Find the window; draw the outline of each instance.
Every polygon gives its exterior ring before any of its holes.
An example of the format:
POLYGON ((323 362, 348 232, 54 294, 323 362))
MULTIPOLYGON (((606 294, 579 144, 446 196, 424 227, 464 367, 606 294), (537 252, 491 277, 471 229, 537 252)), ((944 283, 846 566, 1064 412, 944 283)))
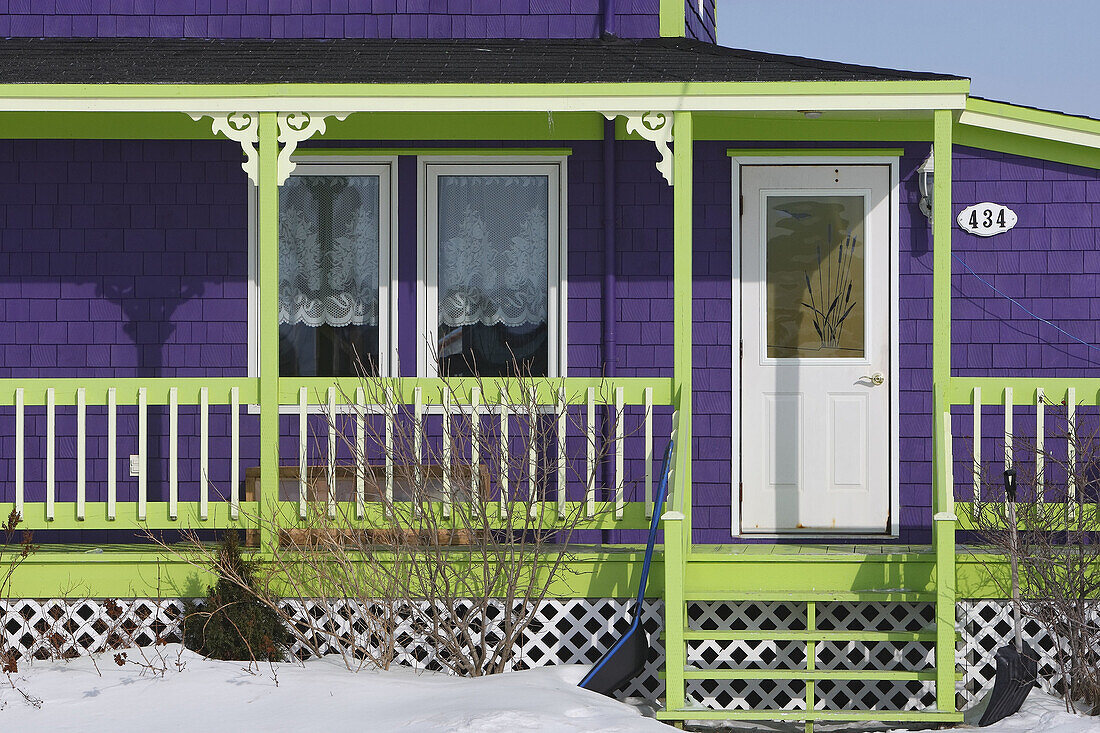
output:
POLYGON ((367 375, 387 375, 390 359, 390 312, 391 164, 307 164, 299 163, 279 192, 279 357, 281 377, 355 376, 360 366, 367 375))
POLYGON ((423 330, 419 347, 423 374, 458 376, 558 376, 562 371, 559 361, 563 348, 560 312, 564 289, 561 282, 563 193, 561 189, 563 161, 536 163, 435 162, 422 161, 425 211, 424 254, 422 261, 424 296, 421 300, 423 330))

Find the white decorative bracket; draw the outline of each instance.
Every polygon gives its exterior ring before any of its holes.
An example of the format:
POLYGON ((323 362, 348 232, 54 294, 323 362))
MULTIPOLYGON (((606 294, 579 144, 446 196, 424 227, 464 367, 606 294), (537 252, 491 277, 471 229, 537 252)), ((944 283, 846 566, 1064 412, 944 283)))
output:
MULTIPOLYGON (((277 163, 277 185, 283 185, 296 166, 291 158, 299 143, 317 134, 323 134, 326 129, 326 118, 333 117, 342 121, 349 113, 299 111, 277 113, 277 140, 280 145, 277 163)), ((241 167, 252 182, 258 186, 258 142, 259 114, 254 112, 202 112, 189 114, 196 121, 200 121, 204 116, 212 119, 211 129, 214 134, 220 134, 240 144, 245 157, 241 167)))
POLYGON ((278 128, 278 141, 282 146, 279 152, 277 170, 277 181, 280 186, 284 184, 296 166, 292 160, 292 156, 298 144, 317 134, 324 134, 326 127, 326 118, 333 117, 340 121, 345 120, 349 113, 298 111, 300 112, 281 112, 277 114, 278 128))
POLYGON ((202 112, 188 114, 196 123, 204 117, 210 117, 212 121, 211 127, 214 134, 220 134, 240 144, 246 158, 242 163, 242 168, 252 182, 258 185, 258 153, 257 149, 258 141, 259 115, 254 112, 202 112))
POLYGON ((669 146, 673 139, 673 112, 649 111, 647 112, 603 112, 605 118, 612 120, 618 116, 626 117, 626 129, 628 133, 635 133, 654 144, 660 156, 656 168, 670 185, 674 185, 673 176, 673 166, 671 150, 669 146))

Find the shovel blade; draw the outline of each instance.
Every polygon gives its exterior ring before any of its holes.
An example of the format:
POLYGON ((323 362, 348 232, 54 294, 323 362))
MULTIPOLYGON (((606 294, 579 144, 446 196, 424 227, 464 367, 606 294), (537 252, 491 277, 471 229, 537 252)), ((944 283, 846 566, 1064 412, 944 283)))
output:
POLYGON ((985 727, 1018 712, 1031 689, 1037 685, 1037 654, 1029 647, 1025 647, 1023 652, 1018 651, 1015 646, 1010 644, 998 650, 995 656, 997 664, 993 690, 988 697, 984 712, 978 723, 978 727, 985 727))
POLYGON ((649 651, 649 647, 645 632, 637 626, 632 626, 629 632, 601 658, 587 677, 580 682, 580 687, 609 696, 624 683, 638 675, 644 667, 649 651))

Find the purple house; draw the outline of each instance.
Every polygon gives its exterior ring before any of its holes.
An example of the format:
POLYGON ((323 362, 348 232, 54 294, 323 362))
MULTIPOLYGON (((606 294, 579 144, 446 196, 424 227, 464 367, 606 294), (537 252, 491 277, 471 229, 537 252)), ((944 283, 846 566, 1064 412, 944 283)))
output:
MULTIPOLYGON (((393 460, 347 467, 349 445, 368 445, 372 408, 399 404, 447 461, 437 461, 447 504, 452 481, 482 474, 488 496, 525 492, 550 506, 583 510, 570 587, 554 587, 529 665, 596 660, 633 612, 642 613, 653 643, 648 669, 623 692, 663 699, 662 718, 690 719, 957 721, 990 681, 1004 594, 984 565, 955 545, 972 541, 973 512, 999 488, 983 484, 1017 462, 1042 475, 1028 444, 1051 445, 1100 404, 1100 121, 969 97, 968 79, 718 47, 713 0, 113 0, 101 2, 10 1, 0 26, 0 308, 0 512, 16 512, 44 545, 15 575, 10 593, 34 616, 59 611, 90 630, 114 597, 153 628, 197 590, 189 564, 147 543, 144 532, 256 530, 258 558, 278 536, 249 518, 307 511, 307 480, 322 479, 329 500, 371 515, 368 483, 393 494, 393 460), (509 474, 476 440, 451 452, 452 417, 507 450, 509 390, 522 382, 541 406, 568 405, 522 476, 509 474), (647 605, 631 610, 664 447, 675 438, 672 479, 647 605), (389 392, 363 393, 364 378, 389 392)), ((1 604, 0 640, 28 653, 29 616, 1 604)), ((1042 650, 1054 643, 1042 628, 1027 628, 1042 650)))

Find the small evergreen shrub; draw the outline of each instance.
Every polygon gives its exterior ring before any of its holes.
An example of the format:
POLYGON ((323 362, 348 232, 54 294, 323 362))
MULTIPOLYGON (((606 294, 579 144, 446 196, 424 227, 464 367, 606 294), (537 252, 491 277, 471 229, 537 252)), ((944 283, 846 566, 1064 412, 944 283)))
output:
POLYGON ((229 532, 219 547, 214 571, 219 575, 216 584, 208 590, 207 600, 201 606, 193 603, 186 605, 183 627, 184 646, 209 658, 224 660, 242 660, 283 661, 292 637, 275 611, 259 599, 255 581, 255 565, 242 558, 237 533, 229 532))

